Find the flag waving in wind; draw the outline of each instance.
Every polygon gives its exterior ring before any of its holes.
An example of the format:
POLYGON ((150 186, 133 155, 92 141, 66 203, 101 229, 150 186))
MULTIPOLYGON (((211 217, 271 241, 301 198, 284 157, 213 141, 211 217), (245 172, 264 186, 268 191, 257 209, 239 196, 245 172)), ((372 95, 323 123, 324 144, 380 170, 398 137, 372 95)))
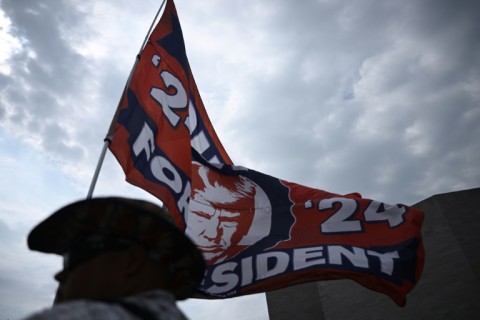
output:
POLYGON ((173 1, 168 0, 162 17, 141 54, 141 58, 123 95, 111 137, 110 149, 121 165, 129 182, 148 191, 163 201, 179 225, 202 251, 207 263, 205 278, 199 290, 199 296, 211 298, 224 298, 276 289, 304 282, 331 279, 351 279, 370 289, 387 294, 399 305, 404 305, 406 294, 411 291, 419 279, 423 268, 424 254, 420 231, 423 220, 423 212, 403 205, 393 205, 362 198, 359 194, 339 195, 285 181, 247 168, 234 166, 217 137, 203 105, 187 60, 181 28, 173 1))

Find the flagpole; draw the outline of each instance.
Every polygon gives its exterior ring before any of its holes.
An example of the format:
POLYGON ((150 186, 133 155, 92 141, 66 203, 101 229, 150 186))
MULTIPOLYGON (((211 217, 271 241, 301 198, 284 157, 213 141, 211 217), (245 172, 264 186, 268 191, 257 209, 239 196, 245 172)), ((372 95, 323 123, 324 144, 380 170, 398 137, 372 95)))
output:
POLYGON ((92 198, 93 192, 103 163, 105 158, 106 152, 113 138, 113 131, 119 115, 120 103, 130 84, 133 73, 140 59, 143 50, 146 44, 154 26, 157 19, 166 1, 167 0, 163 0, 153 20, 137 55, 133 66, 130 71, 124 90, 117 105, 115 113, 113 117, 106 136, 104 140, 104 144, 93 176, 87 195, 87 199, 92 198))

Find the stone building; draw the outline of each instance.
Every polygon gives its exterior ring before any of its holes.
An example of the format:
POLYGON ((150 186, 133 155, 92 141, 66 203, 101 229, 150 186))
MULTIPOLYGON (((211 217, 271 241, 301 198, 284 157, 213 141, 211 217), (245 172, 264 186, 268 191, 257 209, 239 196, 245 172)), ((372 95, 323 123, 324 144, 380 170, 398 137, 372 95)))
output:
POLYGON ((403 308, 399 307, 385 295, 368 290, 349 280, 326 281, 299 285, 267 293, 267 301, 270 320, 297 319, 307 320, 370 319, 480 319, 480 188, 468 190, 435 195, 413 205, 425 211, 425 219, 422 232, 426 256, 423 274, 418 284, 407 297, 407 305, 403 308))

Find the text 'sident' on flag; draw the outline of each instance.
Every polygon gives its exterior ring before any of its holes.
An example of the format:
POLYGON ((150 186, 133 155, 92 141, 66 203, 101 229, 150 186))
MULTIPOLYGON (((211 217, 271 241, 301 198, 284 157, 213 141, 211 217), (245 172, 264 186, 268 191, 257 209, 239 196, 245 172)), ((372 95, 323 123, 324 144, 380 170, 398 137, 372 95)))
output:
POLYGON ((173 1, 167 0, 167 5, 159 22, 150 36, 121 100, 110 149, 124 170, 127 181, 149 192, 160 199, 167 207, 177 223, 202 251, 208 266, 198 297, 225 298, 267 291, 305 282, 332 279, 352 279, 367 288, 389 295, 399 306, 405 305, 406 297, 419 280, 424 264, 424 250, 421 238, 421 230, 424 212, 399 204, 392 205, 363 198, 358 194, 340 195, 286 181, 243 167, 234 166, 213 128, 201 99, 187 59, 181 27, 173 1))

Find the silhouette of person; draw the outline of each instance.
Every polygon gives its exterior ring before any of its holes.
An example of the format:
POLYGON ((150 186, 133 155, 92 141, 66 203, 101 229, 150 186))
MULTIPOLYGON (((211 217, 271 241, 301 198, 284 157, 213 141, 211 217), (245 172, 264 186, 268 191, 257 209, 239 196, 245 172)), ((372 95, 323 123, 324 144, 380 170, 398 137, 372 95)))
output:
POLYGON ((201 253, 176 225, 166 209, 144 200, 115 197, 82 200, 68 205, 58 210, 34 228, 28 236, 28 245, 31 250, 62 255, 64 259, 63 269, 54 276, 59 283, 56 299, 52 308, 33 314, 27 320, 66 319, 186 319, 176 304, 176 300, 186 299, 196 293, 204 274, 205 266, 201 253))

